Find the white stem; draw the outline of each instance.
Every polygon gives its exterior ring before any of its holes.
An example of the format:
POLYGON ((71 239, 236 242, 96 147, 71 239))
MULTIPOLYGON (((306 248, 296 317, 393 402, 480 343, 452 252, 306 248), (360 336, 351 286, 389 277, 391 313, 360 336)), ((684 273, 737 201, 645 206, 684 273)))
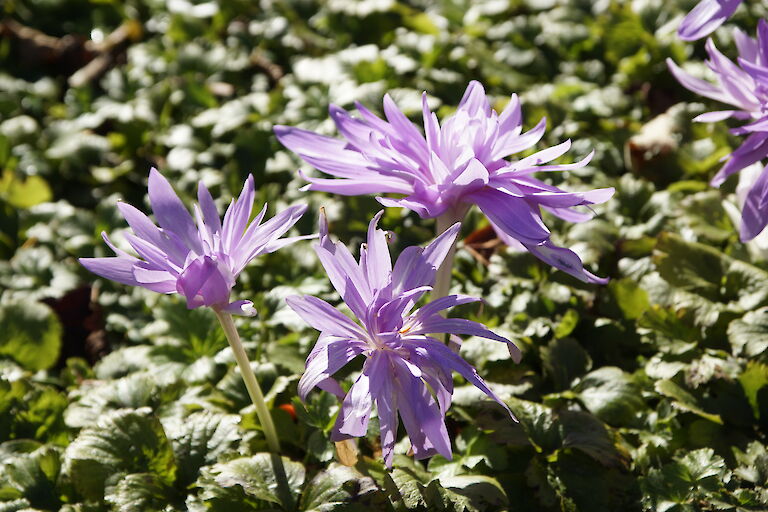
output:
POLYGON ((280 452, 280 446, 274 423, 260 387, 253 371, 231 315, 214 309, 220 323, 225 333, 226 337, 233 352, 249 395, 254 405, 271 454, 271 458, 277 483, 277 492, 286 510, 294 510, 294 505, 289 484, 280 452))
POLYGON ((276 430, 262 392, 249 361, 232 318, 231 314, 215 311, 231 347, 250 397, 256 409, 257 416, 264 432, 270 451, 274 453, 280 453, 280 447, 276 430))
MULTIPOLYGON (((430 298, 432 301, 448 295, 450 289, 453 264, 456 251, 456 241, 454 241, 446 257, 437 272, 436 278, 430 298)), ((461 222, 468 211, 468 207, 460 206, 458 209, 448 211, 436 218, 436 236, 438 236, 450 227, 457 222, 461 222)))

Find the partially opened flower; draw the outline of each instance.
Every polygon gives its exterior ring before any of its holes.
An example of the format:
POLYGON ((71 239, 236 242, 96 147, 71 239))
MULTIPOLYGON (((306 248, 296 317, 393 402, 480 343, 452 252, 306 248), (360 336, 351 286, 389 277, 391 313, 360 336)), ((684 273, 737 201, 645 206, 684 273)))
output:
POLYGON ((689 13, 683 20, 678 29, 678 36, 682 39, 688 41, 695 41, 710 34, 726 21, 736 10, 743 0, 702 0, 689 13))
POLYGON ((499 114, 492 109, 480 82, 471 81, 456 111, 440 125, 435 114, 429 110, 425 93, 423 99, 424 134, 406 118, 387 94, 384 98, 385 122, 360 104, 356 105, 361 117, 356 119, 343 109, 332 105, 329 112, 344 140, 340 140, 293 127, 275 126, 275 133, 282 143, 318 169, 340 179, 311 178, 301 174, 309 183, 306 189, 333 192, 344 195, 375 194, 403 194, 403 198, 377 197, 383 205, 409 208, 424 218, 448 219, 444 226, 460 220, 473 203, 480 208, 505 242, 524 246, 536 256, 586 282, 605 282, 584 269, 580 260, 572 251, 552 245, 549 231, 541 220, 540 207, 568 221, 580 222, 591 218, 591 211, 577 211, 574 207, 602 203, 611 197, 614 189, 602 189, 584 192, 568 192, 534 178, 532 174, 538 171, 559 171, 583 167, 591 160, 591 154, 578 163, 556 164, 549 163, 568 152, 570 140, 515 161, 507 161, 507 157, 533 147, 543 136, 546 126, 544 118, 530 131, 523 133, 521 107, 517 96, 513 95, 507 107, 499 114))
POLYGON ((97 258, 81 258, 80 262, 90 271, 108 279, 166 294, 178 293, 185 296, 189 309, 206 306, 228 313, 251 315, 255 312, 250 301, 230 301, 230 294, 238 275, 250 261, 258 255, 274 251, 303 237, 279 238, 297 222, 306 209, 305 205, 290 207, 263 224, 266 207, 249 223, 255 196, 253 176, 249 176, 238 199, 232 201, 221 221, 210 193, 201 181, 198 187, 198 203, 194 207, 194 220, 165 178, 154 168, 150 171, 148 187, 149 199, 159 227, 140 211, 127 203, 118 203, 118 208, 134 232, 125 236, 140 258, 133 256, 114 246, 105 232, 101 235, 117 257, 97 258))
POLYGON ((367 243, 362 246, 358 263, 344 245, 329 240, 326 220, 321 217, 320 240, 315 249, 333 285, 356 317, 357 323, 322 300, 312 296, 288 297, 287 302, 306 322, 322 332, 306 363, 306 370, 299 383, 298 390, 302 400, 314 386, 342 392, 331 376, 357 356, 362 355, 366 358, 361 373, 344 399, 332 435, 334 441, 365 435, 374 401, 377 408, 381 432, 381 444, 386 465, 391 466, 399 415, 409 436, 416 459, 438 454, 451 458, 451 446, 444 419, 451 402, 453 389, 452 371, 456 371, 509 411, 505 404, 490 390, 472 366, 430 334, 441 333, 472 335, 507 343, 514 360, 519 360, 520 353, 515 345, 476 322, 455 318, 445 318, 439 313, 450 307, 481 300, 470 296, 450 295, 431 302, 412 312, 418 299, 430 289, 438 268, 458 235, 459 225, 454 225, 423 249, 416 246, 407 247, 392 266, 385 232, 376 228, 381 212, 370 222, 367 243))
MULTIPOLYGON (((756 40, 736 29, 735 39, 739 52, 738 65, 726 58, 715 46, 710 38, 705 46, 709 55, 708 66, 715 74, 715 84, 692 76, 677 66, 670 58, 667 62, 671 71, 681 84, 692 91, 709 98, 731 105, 734 109, 710 112, 697 116, 693 121, 706 122, 715 122, 730 118, 749 122, 748 124, 730 130, 734 135, 747 135, 742 145, 726 157, 727 161, 711 181, 712 186, 718 187, 731 175, 768 157, 768 21, 760 20, 756 40)), ((750 207, 749 213, 745 210, 741 228, 741 240, 746 241, 759 234, 768 222, 768 209, 750 207)), ((753 206, 759 203, 755 198, 762 193, 755 191, 747 201, 753 206)))

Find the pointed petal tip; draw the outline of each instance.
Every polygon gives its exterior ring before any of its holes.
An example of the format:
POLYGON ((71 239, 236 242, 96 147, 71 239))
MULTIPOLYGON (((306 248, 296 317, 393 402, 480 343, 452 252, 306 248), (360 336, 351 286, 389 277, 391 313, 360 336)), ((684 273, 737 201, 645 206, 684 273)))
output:
POLYGON ((329 104, 329 114, 336 122, 336 118, 351 115, 347 111, 339 106, 334 104, 329 104))
POLYGON ((445 232, 450 234, 447 236, 457 236, 461 228, 461 222, 459 221, 450 226, 445 232))
POLYGON ((167 181, 159 170, 153 166, 150 170, 148 178, 148 187, 152 188, 152 183, 159 180, 163 181, 167 181))
POLYGON ((134 261, 128 258, 114 257, 108 257, 104 258, 78 258, 78 262, 85 268, 91 272, 103 278, 131 286, 141 286, 133 276, 134 261))
POLYGON ((319 236, 322 244, 322 240, 328 237, 329 230, 327 217, 326 214, 325 207, 320 207, 319 212, 318 229, 319 227, 319 236))
POLYGON ((221 307, 221 311, 234 315, 252 317, 257 316, 258 313, 254 306, 252 301, 246 300, 239 300, 231 303, 222 308, 221 307))
POLYGON ((378 225, 378 223, 382 217, 385 212, 385 210, 383 209, 381 210, 375 214, 370 223, 370 225, 374 226, 374 227, 378 225))

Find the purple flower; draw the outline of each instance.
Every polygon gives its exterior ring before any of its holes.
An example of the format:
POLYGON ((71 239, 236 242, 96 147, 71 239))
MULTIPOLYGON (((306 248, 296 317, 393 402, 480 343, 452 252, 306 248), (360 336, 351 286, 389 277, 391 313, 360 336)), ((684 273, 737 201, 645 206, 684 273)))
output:
POLYGON ((768 221, 768 167, 765 167, 761 172, 755 182, 746 195, 742 211, 741 240, 746 241, 751 240, 761 233, 768 221))
POLYGON ((113 246, 106 233, 101 233, 104 240, 117 256, 104 258, 80 258, 81 264, 99 276, 128 285, 139 286, 161 293, 178 293, 184 295, 189 309, 206 306, 233 314, 254 315, 255 311, 250 301, 230 301, 230 293, 238 275, 249 262, 258 255, 271 252, 305 237, 279 238, 294 225, 306 209, 305 205, 291 207, 261 225, 267 206, 250 222, 255 193, 253 176, 249 176, 238 199, 233 200, 221 221, 210 193, 201 181, 198 187, 198 203, 194 207, 195 222, 166 179, 154 168, 150 171, 148 187, 149 199, 160 228, 137 209, 126 203, 118 203, 118 208, 134 232, 126 235, 127 240, 141 258, 137 258, 113 246))
MULTIPOLYGON (((727 157, 727 161, 711 181, 712 186, 718 187, 731 175, 767 157, 768 153, 768 21, 760 20, 755 40, 737 29, 734 34, 739 53, 738 65, 726 58, 715 46, 711 39, 707 39, 706 48, 709 55, 708 66, 715 74, 715 84, 691 76, 676 65, 671 59, 667 60, 670 70, 683 86, 703 96, 732 105, 736 109, 710 112, 697 116, 693 121, 706 122, 715 122, 731 118, 750 122, 745 125, 730 130, 734 135, 746 135, 744 143, 727 157)), ((763 203, 756 199, 760 192, 749 193, 747 202, 751 205, 748 214, 745 207, 741 229, 741 239, 746 242, 759 234, 768 222, 768 209, 756 206, 763 203)), ((756 187, 763 182, 759 180, 756 187)))
POLYGON ((549 164, 570 149, 570 140, 512 162, 505 160, 507 156, 532 148, 542 137, 547 126, 544 118, 529 132, 523 133, 521 107, 517 96, 513 95, 507 107, 499 114, 492 110, 480 82, 471 81, 455 114, 444 120, 442 127, 428 107, 425 93, 422 98, 425 135, 399 110, 389 96, 385 95, 383 105, 386 121, 380 119, 360 104, 356 105, 361 117, 355 118, 337 106, 330 106, 330 114, 345 141, 336 139, 293 127, 276 126, 274 130, 280 142, 320 170, 341 179, 312 178, 301 174, 309 183, 305 189, 333 192, 344 195, 375 194, 402 194, 403 198, 377 197, 382 205, 409 208, 424 218, 447 216, 456 222, 472 204, 477 204, 506 243, 521 244, 538 257, 586 282, 607 282, 586 271, 577 255, 570 250, 553 245, 548 230, 541 219, 540 206, 567 221, 579 222, 592 218, 589 213, 578 211, 573 207, 606 202, 614 192, 612 188, 581 192, 568 192, 533 178, 532 173, 539 171, 558 171, 585 167, 593 154, 574 164, 549 164))
POLYGON ((438 268, 455 240, 460 227, 458 222, 423 249, 414 245, 405 249, 392 266, 385 232, 376 227, 383 212, 379 212, 370 223, 367 244, 362 245, 359 264, 343 244, 330 242, 326 219, 321 216, 320 241, 314 248, 332 283, 357 319, 358 324, 322 300, 312 296, 287 298, 288 305, 321 334, 306 363, 306 370, 297 387, 302 400, 314 386, 342 393, 338 383, 330 377, 359 354, 366 357, 362 372, 344 399, 331 438, 336 441, 365 435, 372 406, 376 402, 381 431, 381 444, 386 465, 391 467, 398 425, 398 413, 410 438, 416 459, 438 454, 451 458, 451 449, 444 418, 452 399, 453 384, 451 372, 455 370, 510 412, 506 405, 489 389, 474 368, 440 341, 431 337, 431 333, 443 333, 473 335, 507 343, 512 357, 518 362, 521 354, 515 345, 478 323, 464 319, 445 318, 439 313, 449 307, 481 300, 470 296, 452 295, 440 298, 411 313, 413 307, 422 295, 430 290, 438 268))
POLYGON ((702 0, 683 20, 678 29, 678 36, 685 41, 695 41, 710 34, 715 30, 736 11, 742 0, 702 0))

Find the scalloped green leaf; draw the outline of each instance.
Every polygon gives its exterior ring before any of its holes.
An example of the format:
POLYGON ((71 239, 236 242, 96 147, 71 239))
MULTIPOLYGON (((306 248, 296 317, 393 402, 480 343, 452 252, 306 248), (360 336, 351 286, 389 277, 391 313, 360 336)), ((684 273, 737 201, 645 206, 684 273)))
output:
POLYGON ((240 417, 236 415, 230 415, 220 414, 209 411, 200 411, 186 417, 165 421, 166 432, 172 444, 178 467, 177 478, 177 484, 187 486, 197 479, 200 468, 204 466, 214 464, 226 455, 234 456, 238 455, 236 450, 245 433, 239 428, 240 417))
POLYGON ((625 425, 630 424, 634 421, 636 414, 646 407, 637 385, 631 380, 630 376, 618 368, 607 366, 591 372, 583 377, 574 390, 589 411, 602 420, 611 425, 625 425))
MULTIPOLYGON (((250 457, 243 457, 209 466, 197 484, 202 487, 202 498, 209 506, 223 507, 230 503, 247 502, 251 507, 260 508, 270 504, 285 507, 289 506, 279 490, 271 455, 267 453, 259 453, 250 457)), ((288 491, 293 501, 297 502, 305 477, 306 471, 303 465, 282 456, 283 465, 285 469, 289 487, 288 491)))
POLYGON ((0 304, 0 356, 10 357, 24 367, 30 370, 40 370, 49 368, 58 360, 61 346, 62 327, 54 312, 46 305, 35 302, 17 302, 13 303, 0 304))
POLYGON ((723 425, 723 421, 719 415, 708 413, 702 409, 693 395, 672 381, 666 379, 657 381, 654 385, 655 390, 660 394, 665 396, 671 399, 674 406, 684 411, 690 412, 715 423, 723 425))
POLYGON ((94 426, 84 428, 66 450, 64 457, 64 471, 68 475, 79 492, 89 500, 98 501, 104 498, 106 487, 116 484, 119 480, 130 474, 150 473, 157 477, 156 481, 166 486, 172 486, 176 478, 177 467, 173 451, 162 426, 149 407, 138 409, 123 409, 107 413, 98 418, 94 426))

